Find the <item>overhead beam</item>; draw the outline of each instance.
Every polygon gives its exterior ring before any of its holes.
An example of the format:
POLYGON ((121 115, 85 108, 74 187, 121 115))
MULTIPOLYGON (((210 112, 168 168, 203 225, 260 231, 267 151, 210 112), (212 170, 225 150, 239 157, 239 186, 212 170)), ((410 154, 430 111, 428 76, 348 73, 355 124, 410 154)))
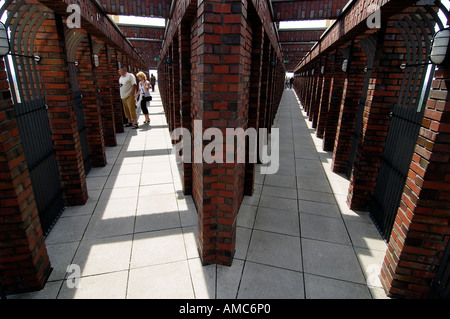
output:
POLYGON ((165 28, 158 27, 144 26, 128 25, 122 24, 118 24, 119 27, 127 38, 144 38, 152 40, 158 40, 162 41, 164 40, 164 36, 165 28))
POLYGON ((156 69, 158 64, 160 52, 161 51, 162 41, 160 40, 138 39, 129 38, 130 41, 143 58, 148 62, 148 69, 156 69))
POLYGON ((308 20, 331 19, 337 19, 341 13, 342 10, 349 0, 321 0, 319 1, 315 0, 297 1, 275 0, 271 0, 274 13, 274 19, 276 22, 283 21, 308 20))
POLYGON ((306 31, 302 30, 278 30, 280 44, 281 43, 286 42, 303 42, 318 41, 323 33, 326 31, 322 29, 320 30, 310 30, 306 31))
POLYGON ((295 43, 289 42, 283 42, 285 43, 280 43, 283 57, 283 61, 285 62, 285 66, 287 71, 294 71, 295 68, 311 49, 315 44, 317 42, 299 42, 295 43))
POLYGON ((108 14, 119 15, 135 16, 150 17, 155 17, 164 18, 168 19, 170 15, 170 11, 172 0, 135 0, 131 1, 115 0, 98 0, 108 14))

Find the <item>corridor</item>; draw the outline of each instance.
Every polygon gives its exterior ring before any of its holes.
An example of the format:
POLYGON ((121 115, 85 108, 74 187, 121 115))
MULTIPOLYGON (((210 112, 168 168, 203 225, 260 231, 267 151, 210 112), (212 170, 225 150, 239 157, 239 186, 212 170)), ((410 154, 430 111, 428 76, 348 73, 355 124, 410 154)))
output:
POLYGON ((330 171, 331 154, 321 151, 322 140, 315 137, 315 132, 303 111, 293 90, 285 90, 274 126, 280 129, 280 168, 276 175, 260 175, 258 167, 254 196, 245 196, 238 215, 237 224, 236 254, 231 267, 216 265, 202 266, 197 252, 197 214, 192 198, 183 195, 179 168, 171 152, 171 142, 159 93, 155 92, 150 110, 151 125, 142 124, 136 131, 126 127, 125 132, 117 135, 118 146, 106 148, 108 166, 92 169, 87 178, 89 198, 86 205, 67 207, 45 240, 53 270, 44 289, 37 292, 8 296, 8 298, 37 298, 56 299, 103 298, 133 299, 138 298, 186 298, 209 299, 217 298, 286 299, 355 298, 372 299, 387 298, 378 279, 387 245, 379 234, 367 213, 349 210, 345 202, 349 181, 330 171))

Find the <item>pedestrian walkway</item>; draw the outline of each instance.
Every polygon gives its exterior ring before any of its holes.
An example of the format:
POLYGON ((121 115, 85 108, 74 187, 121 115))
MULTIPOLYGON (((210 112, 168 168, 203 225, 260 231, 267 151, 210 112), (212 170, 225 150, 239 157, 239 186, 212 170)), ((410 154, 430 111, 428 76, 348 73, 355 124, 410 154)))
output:
POLYGON ((258 167, 254 196, 245 197, 238 216, 236 255, 231 267, 216 265, 202 266, 197 251, 197 216, 192 197, 183 195, 179 167, 171 154, 171 142, 159 94, 153 94, 150 111, 151 123, 134 130, 127 127, 125 133, 117 135, 118 145, 107 149, 108 166, 93 169, 86 178, 90 199, 84 206, 67 207, 46 240, 53 271, 43 291, 11 296, 7 298, 121 298, 283 298, 315 299, 320 298, 387 298, 377 277, 387 247, 367 214, 349 210, 345 202, 348 184, 345 178, 330 171, 331 154, 321 151, 321 140, 316 137, 292 90, 285 90, 274 125, 280 129, 280 168, 276 175, 261 175, 258 167), (78 282, 74 279, 78 269, 82 275, 78 282))

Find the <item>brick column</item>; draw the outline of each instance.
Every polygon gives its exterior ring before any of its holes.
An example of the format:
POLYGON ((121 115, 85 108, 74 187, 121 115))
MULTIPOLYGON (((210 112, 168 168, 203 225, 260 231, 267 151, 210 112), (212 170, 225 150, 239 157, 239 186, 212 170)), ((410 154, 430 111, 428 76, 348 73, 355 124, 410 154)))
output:
POLYGON ((85 203, 88 197, 86 185, 82 151, 78 131, 74 107, 73 96, 70 81, 70 76, 67 62, 64 35, 64 26, 60 16, 55 15, 55 19, 47 18, 45 28, 41 28, 42 32, 38 34, 37 39, 50 37, 54 38, 52 45, 48 44, 44 47, 37 46, 36 52, 40 52, 41 60, 38 67, 41 72, 41 78, 45 89, 47 106, 49 106, 48 112, 56 156, 63 193, 66 205, 80 205, 85 203))
POLYGON ((312 127, 315 128, 317 127, 317 121, 319 109, 320 100, 322 91, 322 87, 323 83, 322 76, 320 73, 320 65, 318 64, 317 63, 313 70, 314 84, 313 91, 311 99, 310 110, 309 115, 309 119, 312 123, 312 127))
MULTIPOLYGON (((261 93, 262 83, 261 84, 262 76, 264 33, 264 29, 262 25, 256 21, 253 21, 253 40, 252 45, 251 68, 250 88, 249 99, 249 111, 248 126, 254 128, 258 131, 259 127, 261 93)), ((247 163, 245 168, 246 172, 245 177, 245 181, 244 194, 252 197, 254 189, 255 167, 255 163, 247 163)), ((252 157, 253 153, 248 155, 252 157)), ((247 148, 248 150, 248 143, 247 148)))
POLYGON ((101 101, 99 96, 97 78, 94 70, 93 61, 91 36, 89 34, 79 45, 76 56, 76 59, 79 63, 78 68, 79 72, 78 77, 79 87, 81 91, 85 117, 85 123, 88 130, 88 139, 89 151, 91 155, 91 162, 93 166, 101 167, 106 165, 105 142, 103 124, 101 113, 101 101))
POLYGON ((273 92, 275 72, 273 65, 273 63, 275 59, 275 54, 274 50, 272 46, 270 46, 269 61, 269 68, 267 69, 268 75, 268 83, 267 90, 266 103, 266 107, 264 123, 264 127, 267 128, 269 133, 270 133, 271 125, 271 111, 273 106, 273 102, 272 100, 273 96, 273 92))
POLYGON ((389 243, 381 274, 381 282, 389 295, 402 298, 428 298, 432 281, 435 277, 447 245, 450 233, 450 102, 450 98, 448 90, 448 84, 450 80, 450 72, 447 67, 436 72, 435 78, 425 112, 403 195, 389 243))
POLYGON ((353 173, 350 179, 350 186, 347 201, 348 205, 353 209, 367 210, 375 188, 382 155, 390 122, 390 113, 394 105, 397 103, 403 77, 403 70, 399 67, 404 58, 404 45, 402 41, 397 41, 395 36, 399 34, 396 28, 386 28, 387 32, 393 32, 380 36, 375 59, 367 96, 362 126, 362 135, 358 146, 353 168, 353 173))
POLYGON ((124 133, 124 122, 123 107, 122 102, 120 98, 120 90, 118 82, 119 77, 118 72, 118 65, 119 61, 117 51, 109 46, 107 47, 108 53, 107 52, 108 60, 108 74, 110 86, 112 103, 113 103, 114 119, 114 124, 116 133, 124 133))
POLYGON ((175 127, 175 119, 174 84, 174 65, 175 63, 173 57, 173 45, 171 45, 169 49, 169 54, 167 58, 171 59, 172 62, 166 64, 167 72, 167 109, 168 123, 169 131, 172 132, 175 127))
POLYGON ((351 52, 350 54, 347 75, 344 81, 344 91, 340 108, 339 118, 333 154, 333 164, 332 162, 333 171, 337 173, 346 173, 348 165, 350 151, 352 139, 352 134, 354 130, 355 119, 358 109, 359 102, 361 98, 365 76, 364 69, 366 65, 366 59, 365 54, 361 47, 356 44, 352 44, 350 48, 351 52))
POLYGON ((93 52, 99 57, 99 65, 92 70, 95 72, 99 92, 98 93, 101 106, 101 114, 103 126, 103 133, 105 144, 105 146, 117 146, 116 133, 115 113, 113 105, 112 92, 112 87, 116 85, 116 82, 111 82, 110 73, 116 73, 114 68, 111 70, 108 62, 109 60, 107 45, 106 44, 102 44, 98 52, 93 52))
MULTIPOLYGON (((247 128, 248 115, 246 111, 249 91, 248 85, 250 73, 251 47, 252 34, 247 22, 248 2, 236 1, 204 1, 199 4, 197 13, 198 19, 196 33, 198 41, 196 73, 194 76, 197 83, 192 83, 194 88, 194 98, 199 97, 193 105, 194 120, 203 120, 203 129, 210 127, 218 128, 224 132, 226 128, 247 128)), ((227 265, 231 265, 235 253, 236 235, 236 216, 243 198, 244 174, 245 164, 235 163, 209 163, 194 164, 193 184, 194 198, 197 203, 199 222, 199 245, 200 255, 203 264, 217 263, 227 265)), ((224 159, 226 153, 224 136, 224 153, 215 155, 224 159)), ((201 150, 210 142, 203 141, 201 150)), ((235 145, 235 150, 243 146, 235 145)))
POLYGON ((327 117, 326 122, 324 127, 323 142, 323 151, 331 151, 333 150, 336 138, 336 133, 338 124, 340 108, 344 92, 344 88, 345 74, 342 70, 342 63, 344 59, 337 51, 333 56, 334 62, 330 71, 332 74, 328 104, 327 117))
POLYGON ((323 71, 322 90, 320 94, 319 109, 318 108, 316 131, 316 137, 323 138, 326 123, 327 119, 327 115, 329 103, 332 80, 332 73, 331 71, 334 67, 334 62, 333 57, 335 56, 331 54, 326 57, 322 59, 323 63, 320 72, 323 71))
MULTIPOLYGON (((179 47, 178 32, 176 37, 173 39, 172 54, 173 61, 173 66, 172 70, 173 70, 172 76, 173 82, 172 86, 173 90, 173 129, 180 128, 181 126, 181 120, 180 107, 181 109, 180 98, 181 94, 180 89, 180 66, 179 59, 180 61, 179 51, 179 47)), ((176 143, 179 141, 172 141, 172 143, 176 143)))
POLYGON ((268 95, 269 79, 270 59, 270 48, 271 48, 269 39, 264 32, 263 42, 262 61, 262 69, 267 71, 261 74, 261 82, 260 105, 259 121, 258 128, 267 128, 266 123, 265 125, 266 119, 268 106, 267 99, 268 95))
POLYGON ((313 96, 314 79, 312 75, 311 76, 312 70, 313 69, 309 69, 306 73, 307 82, 305 98, 304 106, 304 110, 308 116, 309 117, 311 106, 312 94, 313 96))
POLYGON ((26 163, 21 140, 9 89, 4 62, 0 58, 0 177, 0 208, 0 285, 6 294, 24 292, 42 289, 51 271, 51 267, 44 240, 33 191, 29 174, 26 163))
MULTIPOLYGON (((179 52, 180 76, 180 98, 181 126, 191 132, 192 137, 191 116, 191 69, 190 38, 190 22, 183 21, 178 31, 178 38, 179 42, 178 46, 179 52)), ((183 177, 182 179, 184 195, 192 195, 192 163, 182 162, 182 171, 183 177)))

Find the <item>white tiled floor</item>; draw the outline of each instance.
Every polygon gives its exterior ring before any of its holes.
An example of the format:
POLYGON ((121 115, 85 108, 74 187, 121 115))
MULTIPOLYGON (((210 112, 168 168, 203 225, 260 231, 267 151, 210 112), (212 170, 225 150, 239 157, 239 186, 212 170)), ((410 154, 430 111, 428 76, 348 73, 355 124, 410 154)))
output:
POLYGON ((202 267, 197 250, 197 219, 196 210, 191 197, 183 195, 178 166, 171 155, 171 143, 159 95, 155 92, 150 111, 152 121, 150 126, 143 125, 137 130, 126 129, 125 133, 117 135, 118 146, 107 149, 108 166, 101 168, 93 168, 87 178, 90 198, 85 206, 67 207, 46 240, 53 271, 46 286, 42 291, 12 296, 8 298, 269 298, 368 298, 386 298, 379 282, 378 277, 386 246, 367 214, 350 210, 345 203, 348 180, 330 171, 330 154, 321 150, 321 143, 301 109, 293 91, 286 90, 274 125, 280 129, 280 169, 276 175, 257 175, 254 196, 245 197, 238 216, 237 249, 233 265, 229 267, 212 265, 202 267), (70 263, 80 266, 81 276, 78 288, 69 288, 74 281, 74 273, 65 271, 70 263))

